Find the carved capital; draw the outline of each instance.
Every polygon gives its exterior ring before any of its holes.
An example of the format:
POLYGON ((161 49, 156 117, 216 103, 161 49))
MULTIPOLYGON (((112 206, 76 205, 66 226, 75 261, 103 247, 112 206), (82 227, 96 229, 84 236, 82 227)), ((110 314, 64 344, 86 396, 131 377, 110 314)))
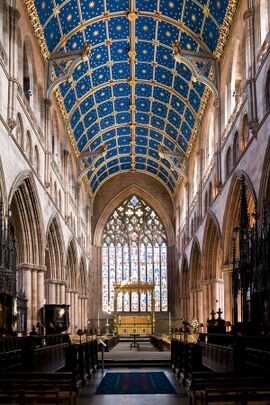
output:
POLYGON ((220 108, 221 104, 221 100, 220 97, 219 97, 215 98, 215 99, 213 103, 214 107, 216 108, 220 108))
POLYGON ((51 100, 48 98, 44 98, 44 106, 45 104, 46 108, 50 108, 52 104, 51 100))
POLYGON ((243 19, 244 21, 249 19, 253 17, 254 13, 254 9, 253 7, 248 9, 244 12, 243 17, 243 19))
POLYGON ((7 121, 8 126, 10 130, 10 131, 14 131, 12 130, 16 127, 17 123, 16 120, 12 119, 14 118, 9 118, 7 121))
POLYGON ((9 9, 10 16, 11 16, 15 24, 20 18, 20 14, 19 10, 15 7, 10 6, 9 9))

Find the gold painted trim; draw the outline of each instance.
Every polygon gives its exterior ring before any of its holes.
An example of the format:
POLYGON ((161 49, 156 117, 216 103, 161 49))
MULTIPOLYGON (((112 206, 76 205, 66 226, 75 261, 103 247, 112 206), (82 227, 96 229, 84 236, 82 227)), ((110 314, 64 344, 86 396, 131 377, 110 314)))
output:
POLYGON ((50 54, 49 50, 46 43, 44 34, 42 26, 40 22, 39 18, 34 2, 34 0, 24 0, 25 5, 30 18, 31 19, 31 23, 33 27, 38 43, 39 46, 41 50, 42 56, 43 56, 45 60, 49 58, 50 54))
MULTIPOLYGON (((23 0, 31 21, 42 55, 45 60, 49 58, 50 54, 46 42, 42 26, 40 22, 36 8, 33 0, 23 0)), ((238 0, 229 0, 226 12, 222 26, 220 28, 220 34, 214 55, 217 59, 221 58, 230 30, 235 12, 238 4, 238 0)), ((201 121, 211 92, 206 88, 202 97, 198 114, 195 114, 196 119, 196 123, 193 129, 193 133, 186 156, 189 156, 193 148, 198 132, 198 127, 197 120, 201 121)), ((181 22, 177 22, 169 17, 159 15, 158 18, 177 26, 181 30, 185 32, 198 42, 201 47, 209 51, 208 46, 191 30, 181 22)), ((82 23, 60 41, 55 49, 59 47, 63 46, 64 40, 66 40, 79 30, 81 31, 82 29, 95 22, 103 20, 105 16, 100 16, 96 18, 82 23)), ((58 88, 55 92, 64 122, 69 117, 65 107, 63 98, 59 89, 58 88)), ((74 133, 70 125, 67 125, 67 132, 76 156, 78 156, 78 148, 74 133)), ((147 174, 155 178, 165 186, 172 197, 172 193, 162 180, 148 171, 147 174)), ((139 15, 150 17, 157 18, 155 13, 140 12, 139 15)), ((120 173, 113 174, 100 183, 94 194, 94 196, 103 183, 110 178, 120 173)), ((91 197, 93 196, 87 176, 84 176, 87 184, 88 182, 91 197)), ((115 13, 115 17, 124 15, 126 14, 122 13, 115 13)), ((113 18, 112 13, 107 18, 113 18)), ((141 170, 137 170, 141 172, 146 172, 141 170)), ((122 174, 125 171, 121 171, 122 174)))
POLYGON ((229 1, 224 19, 219 31, 220 33, 217 46, 215 51, 214 52, 214 56, 218 59, 220 59, 222 55, 224 47, 225 47, 228 36, 230 32, 230 30, 235 13, 237 8, 238 2, 238 0, 229 0, 229 1))

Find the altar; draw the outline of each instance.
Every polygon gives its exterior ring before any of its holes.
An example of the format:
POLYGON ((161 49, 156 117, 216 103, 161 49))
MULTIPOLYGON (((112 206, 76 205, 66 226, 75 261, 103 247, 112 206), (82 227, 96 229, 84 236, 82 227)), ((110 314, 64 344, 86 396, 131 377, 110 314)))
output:
POLYGON ((123 281, 114 284, 114 329, 118 335, 149 335, 155 333, 155 308, 154 287, 153 283, 137 281, 123 281), (134 291, 138 293, 142 291, 147 292, 151 292, 152 301, 151 304, 151 312, 139 313, 135 312, 131 314, 117 314, 117 298, 119 293, 132 292, 134 291))
POLYGON ((148 335, 152 333, 152 327, 151 316, 149 315, 145 315, 137 314, 135 315, 130 315, 132 316, 124 315, 118 315, 117 324, 117 333, 120 335, 134 335, 132 334, 140 335, 144 335, 148 334, 148 335))

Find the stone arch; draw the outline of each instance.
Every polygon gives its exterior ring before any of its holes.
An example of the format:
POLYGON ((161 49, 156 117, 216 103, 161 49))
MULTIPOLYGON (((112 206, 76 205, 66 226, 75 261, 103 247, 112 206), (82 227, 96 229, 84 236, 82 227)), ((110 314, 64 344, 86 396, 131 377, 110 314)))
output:
POLYGON ((77 269, 78 265, 77 256, 77 252, 74 238, 71 238, 68 244, 66 256, 66 277, 65 277, 67 288, 66 292, 68 296, 67 303, 71 304, 70 305, 70 316, 71 332, 76 333, 77 328, 81 326, 79 324, 80 318, 78 310, 79 305, 78 288, 78 273, 77 269))
POLYGON ((78 285, 79 293, 83 295, 86 295, 87 293, 87 282, 86 265, 86 261, 84 256, 82 255, 79 262, 79 266, 78 281, 78 285))
POLYGON ((189 266, 190 272, 190 288, 191 286, 190 295, 190 318, 197 317, 201 321, 203 317, 202 308, 202 258, 201 249, 197 238, 195 237, 193 240, 190 257, 190 262, 189 266))
POLYGON ((8 205, 6 189, 6 186, 4 173, 2 165, 1 156, 0 158, 0 201, 2 201, 4 209, 4 212, 6 212, 8 205))
POLYGON ((47 274, 47 278, 58 280, 64 280, 64 242, 62 230, 60 222, 58 215, 54 213, 49 222, 47 227, 46 238, 46 256, 47 274))
POLYGON ((64 252, 64 242, 61 225, 59 219, 59 217, 55 212, 50 219, 47 227, 46 238, 45 261, 47 269, 46 276, 46 297, 47 303, 52 304, 65 304, 65 295, 64 272, 64 265, 65 261, 64 252))
POLYGON ((229 176, 231 171, 232 165, 232 158, 231 147, 229 146, 226 152, 225 167, 225 178, 227 179, 229 176))
POLYGON ((254 213, 256 205, 256 194, 254 190, 253 186, 248 176, 245 172, 241 171, 236 171, 232 179, 229 190, 225 209, 222 229, 223 247, 223 264, 226 266, 230 265, 231 261, 232 247, 231 241, 232 243, 233 230, 236 225, 239 216, 240 204, 239 200, 240 196, 241 181, 241 177, 244 176, 246 186, 247 196, 248 210, 250 214, 250 218, 252 219, 252 214, 254 213))
POLYGON ((168 243, 168 247, 173 246, 175 242, 174 230, 170 219, 165 209, 159 201, 149 192, 143 188, 135 185, 131 185, 116 195, 104 209, 101 213, 95 227, 93 240, 95 246, 102 246, 102 237, 104 228, 110 216, 117 207, 127 198, 133 195, 133 194, 137 195, 141 198, 155 210, 163 224, 165 228, 168 243))
POLYGON ((18 113, 17 116, 16 134, 16 139, 18 143, 23 150, 24 147, 24 130, 22 117, 20 113, 18 113))
POLYGON ((270 210, 270 140, 268 143, 267 150, 265 155, 261 181, 260 185, 258 203, 258 207, 260 216, 262 216, 264 208, 270 210))
POLYGON ((193 240, 190 257, 189 267, 190 269, 191 284, 191 288, 197 288, 201 285, 202 279, 202 257, 200 245, 196 236, 193 240))
POLYGON ((9 205, 11 213, 11 218, 16 240, 17 262, 17 275, 18 279, 17 286, 18 290, 24 292, 27 300, 27 328, 29 332, 31 327, 39 321, 41 321, 41 309, 44 304, 44 273, 46 269, 45 264, 45 239, 43 219, 41 208, 33 175, 30 171, 26 171, 17 177, 11 189, 9 196, 9 205))
POLYGON ((31 135, 29 130, 28 129, 26 133, 26 137, 25 152, 27 157, 30 163, 32 164, 32 144, 31 135))
POLYGON ((32 173, 27 171, 20 174, 15 181, 11 189, 9 197, 9 202, 13 220, 17 242, 17 251, 19 263, 30 263, 36 265, 44 265, 45 259, 44 255, 45 239, 42 212, 36 186, 32 173))
POLYGON ((68 284, 70 289, 75 290, 79 289, 78 288, 77 266, 77 253, 76 249, 75 240, 71 239, 68 244, 68 246, 66 256, 66 280, 68 284))
POLYGON ((36 145, 35 144, 34 151, 34 167, 38 176, 40 175, 40 162, 38 146, 36 145))
POLYGON ((209 212, 206 221, 204 232, 202 252, 203 264, 202 262, 203 274, 203 283, 204 319, 204 323, 207 319, 212 309, 216 311, 219 307, 224 311, 224 295, 223 290, 222 267, 222 260, 221 247, 222 245, 220 228, 217 219, 213 213, 209 212))
MULTIPOLYGON (((22 67, 23 88, 23 92, 30 105, 33 105, 34 102, 38 100, 37 94, 33 93, 35 92, 37 79, 33 57, 34 53, 32 43, 32 39, 30 35, 26 35, 24 38, 23 47, 23 62, 22 67), (30 89, 30 93, 28 92, 30 89)), ((20 64, 19 69, 20 71, 20 64)))
POLYGON ((248 121, 248 117, 247 113, 245 113, 242 118, 241 122, 240 139, 240 150, 241 152, 244 151, 248 143, 249 139, 249 134, 248 121))
POLYGON ((180 281, 179 285, 180 293, 180 317, 184 319, 189 319, 189 315, 190 309, 189 310, 190 300, 190 273, 188 267, 188 261, 186 256, 185 253, 182 257, 182 260, 180 268, 180 281))
POLYGON ((84 330, 85 329, 87 328, 87 292, 89 291, 89 287, 87 277, 87 272, 86 259, 84 255, 81 255, 80 261, 79 262, 78 283, 78 288, 79 292, 78 299, 78 308, 79 312, 78 317, 78 327, 84 330))
POLYGON ((221 234, 218 222, 215 216, 212 212, 209 212, 207 217, 204 231, 203 246, 202 250, 203 254, 203 266, 204 270, 203 279, 206 280, 218 278, 221 278, 221 250, 221 234), (219 266, 217 266, 217 261, 219 262, 219 266))
POLYGON ((240 155, 239 135, 238 131, 237 130, 234 135, 233 144, 233 166, 236 166, 237 163, 240 155))

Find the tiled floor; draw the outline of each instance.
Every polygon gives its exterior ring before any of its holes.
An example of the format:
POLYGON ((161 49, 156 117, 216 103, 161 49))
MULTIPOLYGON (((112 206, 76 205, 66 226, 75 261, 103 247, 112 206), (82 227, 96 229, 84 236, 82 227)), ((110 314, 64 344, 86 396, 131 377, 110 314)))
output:
POLYGON ((94 395, 97 387, 101 381, 102 377, 102 372, 98 371, 95 376, 92 377, 87 384, 81 391, 77 400, 77 405, 153 405, 188 405, 189 401, 186 392, 180 387, 178 382, 171 371, 168 369, 152 368, 146 367, 148 368, 135 368, 137 369, 119 368, 109 369, 104 372, 131 372, 164 371, 166 375, 174 387, 177 393, 176 395, 166 395, 162 394, 148 395, 94 395))

